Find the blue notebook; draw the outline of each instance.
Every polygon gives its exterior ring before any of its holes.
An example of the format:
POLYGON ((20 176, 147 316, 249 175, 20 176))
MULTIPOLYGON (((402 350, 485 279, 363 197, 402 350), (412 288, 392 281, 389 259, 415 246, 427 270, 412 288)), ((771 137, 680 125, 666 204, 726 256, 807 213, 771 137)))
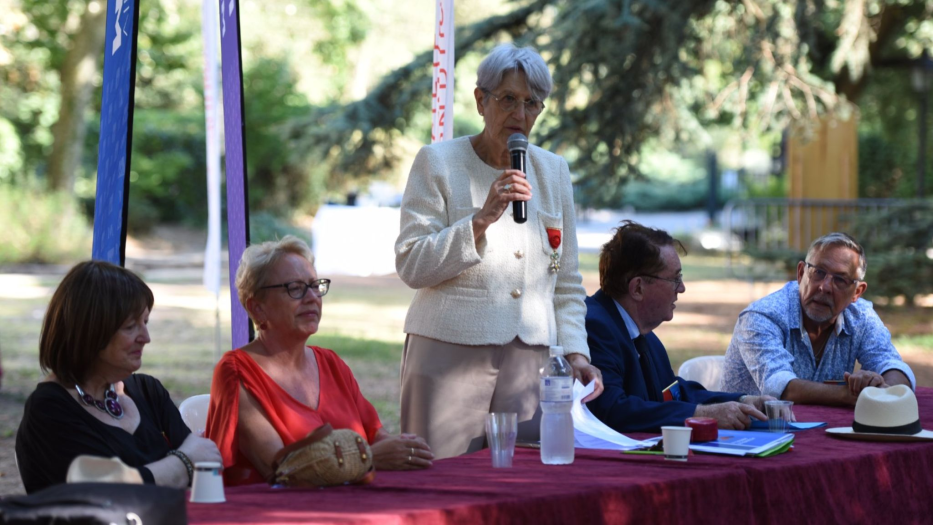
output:
MULTIPOLYGON (((826 422, 788 422, 786 430, 788 432, 792 432, 806 430, 826 426, 826 422)), ((760 421, 752 418, 752 424, 749 430, 754 431, 769 431, 769 425, 768 421, 760 421)))
POLYGON ((739 431, 719 429, 717 441, 690 444, 690 449, 698 452, 742 456, 753 456, 766 457, 786 451, 792 444, 794 440, 794 435, 789 433, 778 434, 769 432, 739 431))

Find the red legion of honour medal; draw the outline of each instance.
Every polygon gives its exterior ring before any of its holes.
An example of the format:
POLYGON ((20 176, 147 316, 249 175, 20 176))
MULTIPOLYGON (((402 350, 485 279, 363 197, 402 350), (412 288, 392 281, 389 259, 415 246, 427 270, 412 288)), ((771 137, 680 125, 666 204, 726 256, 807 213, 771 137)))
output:
POLYGON ((550 256, 551 262, 549 268, 551 272, 558 272, 560 268, 559 260, 560 256, 558 249, 561 243, 561 236, 562 232, 560 228, 546 228, 549 243, 553 250, 553 252, 550 256))

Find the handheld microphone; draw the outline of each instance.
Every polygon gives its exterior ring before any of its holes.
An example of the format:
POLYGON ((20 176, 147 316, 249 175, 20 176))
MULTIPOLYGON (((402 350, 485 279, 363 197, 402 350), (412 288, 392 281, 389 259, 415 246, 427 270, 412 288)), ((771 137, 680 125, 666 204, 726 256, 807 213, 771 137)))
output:
MULTIPOLYGON (((522 133, 515 133, 510 136, 507 143, 507 146, 510 153, 511 163, 511 168, 527 173, 525 168, 526 164, 526 153, 528 145, 528 140, 522 133)), ((513 201, 513 218, 516 223, 521 224, 527 221, 527 201, 513 201)))

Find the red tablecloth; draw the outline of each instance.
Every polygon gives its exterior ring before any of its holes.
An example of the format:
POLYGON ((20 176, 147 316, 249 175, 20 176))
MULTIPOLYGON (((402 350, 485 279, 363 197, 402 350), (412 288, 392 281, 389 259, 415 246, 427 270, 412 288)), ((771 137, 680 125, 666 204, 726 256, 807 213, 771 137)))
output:
MULTIPOLYGON (((694 454, 687 463, 667 462, 662 457, 622 455, 616 452, 577 450, 574 464, 567 466, 542 466, 537 450, 517 449, 513 469, 491 469, 488 451, 436 462, 432 469, 413 472, 380 472, 372 485, 321 489, 274 489, 261 485, 226 489, 227 504, 188 504, 189 522, 193 524, 390 523, 674 523, 681 520, 690 523, 910 523, 933 522, 933 443, 879 443, 844 441, 828 437, 822 428, 797 433, 794 451, 770 458, 742 458, 694 454)), ((827 421, 830 427, 851 425, 852 409, 795 406, 795 413, 799 421, 827 421)), ((933 389, 920 388, 917 392, 924 429, 933 429, 933 389)))

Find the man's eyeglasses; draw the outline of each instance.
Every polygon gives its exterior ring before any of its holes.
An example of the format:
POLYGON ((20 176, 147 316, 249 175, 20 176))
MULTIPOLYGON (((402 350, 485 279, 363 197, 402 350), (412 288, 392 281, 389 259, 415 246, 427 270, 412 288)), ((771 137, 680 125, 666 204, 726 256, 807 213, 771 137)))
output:
POLYGON ((317 279, 309 283, 302 281, 295 281, 281 284, 265 286, 260 289, 284 288, 291 298, 300 300, 305 297, 309 289, 318 297, 322 297, 328 293, 331 282, 331 279, 317 279))
POLYGON ((861 280, 857 279, 853 279, 837 274, 830 273, 804 260, 808 272, 809 278, 816 283, 822 283, 827 276, 833 277, 831 281, 836 290, 841 290, 847 289, 861 280))
POLYGON ((681 285, 685 282, 683 281, 682 276, 675 279, 664 278, 659 276, 653 275, 644 275, 641 277, 646 277, 660 280, 669 282, 675 284, 675 289, 679 289, 681 285))
MULTIPOLYGON (((506 94, 501 96, 496 96, 487 90, 483 90, 487 95, 496 100, 500 109, 505 112, 509 112, 513 111, 518 107, 520 100, 516 97, 510 94, 506 94)), ((539 115, 545 106, 541 100, 527 99, 524 102, 524 109, 527 114, 532 115, 539 115)))

